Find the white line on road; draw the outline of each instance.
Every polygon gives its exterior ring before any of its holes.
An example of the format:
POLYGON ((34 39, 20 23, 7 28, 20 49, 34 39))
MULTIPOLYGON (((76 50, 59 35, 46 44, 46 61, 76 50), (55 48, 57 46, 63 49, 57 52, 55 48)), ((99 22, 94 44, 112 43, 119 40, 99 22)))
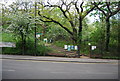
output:
POLYGON ((49 72, 52 73, 71 73, 69 72, 49 72))
POLYGON ((4 71, 14 72, 16 70, 12 70, 10 69, 8 70, 1 70, 4 71))

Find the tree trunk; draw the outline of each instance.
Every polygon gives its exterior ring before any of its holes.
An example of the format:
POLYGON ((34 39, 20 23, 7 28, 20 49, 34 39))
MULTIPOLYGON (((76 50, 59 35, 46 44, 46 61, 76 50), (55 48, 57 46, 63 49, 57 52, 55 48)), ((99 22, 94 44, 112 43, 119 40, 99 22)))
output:
MULTIPOLYGON (((34 43, 35 51, 34 55, 36 56, 36 54, 37 48, 36 50, 37 46, 36 44, 37 44, 36 32, 37 32, 36 28, 37 24, 36 25, 36 21, 35 19, 35 24, 34 31, 35 29, 34 36, 34 43)), ((37 11, 36 13, 37 7, 37 2, 35 2, 35 13, 34 14, 36 19, 37 11)))
POLYGON ((82 31, 81 31, 78 36, 79 36, 78 39, 77 45, 78 49, 77 51, 78 57, 80 57, 81 49, 81 45, 82 35, 82 31))
POLYGON ((109 47, 110 37, 110 23, 109 19, 111 18, 107 18, 106 21, 106 38, 105 45, 106 43, 105 50, 108 51, 109 51, 109 47))
POLYGON ((26 36, 24 36, 24 55, 26 52, 26 36))
POLYGON ((82 38, 82 18, 80 17, 79 21, 79 25, 78 38, 77 43, 78 49, 77 52, 79 58, 80 56, 81 48, 80 44, 81 46, 82 38))
MULTIPOLYGON (((120 27, 118 27, 118 43, 117 50, 118 57, 120 57, 120 27)), ((118 22, 118 26, 120 25, 120 22, 118 22)), ((118 17, 120 18, 119 15, 118 17)), ((118 21, 119 21, 119 20, 118 19, 118 21)))
POLYGON ((25 52, 24 47, 24 37, 22 33, 21 32, 22 44, 22 55, 24 55, 24 50, 25 52))
POLYGON ((79 59, 80 57, 80 45, 79 44, 77 45, 78 49, 77 51, 78 57, 79 59))

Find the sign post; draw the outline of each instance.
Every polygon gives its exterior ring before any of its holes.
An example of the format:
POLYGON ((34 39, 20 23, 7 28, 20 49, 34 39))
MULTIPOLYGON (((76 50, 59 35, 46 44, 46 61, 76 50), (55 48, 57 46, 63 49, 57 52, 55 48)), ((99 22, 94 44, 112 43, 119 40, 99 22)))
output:
POLYGON ((88 43, 89 47, 89 48, 90 58, 91 56, 91 43, 88 43))

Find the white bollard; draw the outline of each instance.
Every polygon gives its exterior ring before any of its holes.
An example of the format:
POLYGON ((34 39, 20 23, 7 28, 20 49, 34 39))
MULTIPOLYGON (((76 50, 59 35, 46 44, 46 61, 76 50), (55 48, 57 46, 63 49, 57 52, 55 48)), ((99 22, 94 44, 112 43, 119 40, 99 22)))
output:
POLYGON ((64 45, 64 49, 67 49, 67 45, 64 45))
POLYGON ((70 45, 69 44, 67 49, 69 50, 67 51, 71 51, 70 45))
POLYGON ((77 48, 79 47, 75 46, 75 50, 79 49, 77 48))
POLYGON ((74 45, 71 45, 71 49, 74 50, 74 45))

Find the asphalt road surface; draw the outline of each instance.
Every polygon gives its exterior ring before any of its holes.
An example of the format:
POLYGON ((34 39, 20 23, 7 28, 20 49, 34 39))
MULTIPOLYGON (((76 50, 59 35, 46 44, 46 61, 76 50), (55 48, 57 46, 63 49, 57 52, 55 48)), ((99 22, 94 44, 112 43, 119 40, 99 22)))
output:
POLYGON ((15 60, 3 59, 2 62, 2 79, 118 79, 118 66, 117 64, 103 63, 98 63, 100 64, 94 63, 77 63, 61 62, 57 62, 41 61, 35 61, 19 60, 15 60))

